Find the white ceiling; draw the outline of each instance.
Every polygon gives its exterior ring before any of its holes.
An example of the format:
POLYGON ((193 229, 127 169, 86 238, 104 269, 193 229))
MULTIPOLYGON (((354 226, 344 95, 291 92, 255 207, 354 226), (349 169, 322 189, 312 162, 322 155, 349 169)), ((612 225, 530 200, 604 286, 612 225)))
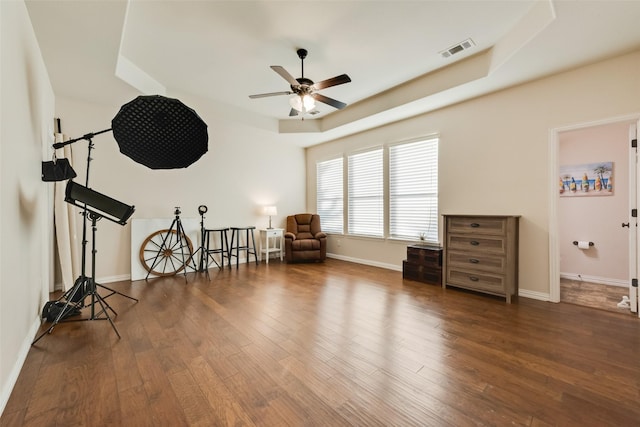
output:
POLYGON ((467 1, 131 1, 97 1, 26 0, 26 3, 56 95, 108 105, 122 105, 141 94, 186 95, 199 97, 215 109, 274 130, 300 146, 307 146, 438 108, 475 96, 640 48, 640 1, 471 0, 467 1), (288 95, 249 100, 250 94, 290 90, 288 83, 268 66, 281 65, 295 77, 300 77, 300 61, 295 49, 306 48, 305 76, 317 82, 346 72, 353 82, 321 90, 322 94, 349 104, 343 111, 319 103, 320 115, 289 119, 288 95), (440 52, 470 37, 477 46, 445 60, 440 52))

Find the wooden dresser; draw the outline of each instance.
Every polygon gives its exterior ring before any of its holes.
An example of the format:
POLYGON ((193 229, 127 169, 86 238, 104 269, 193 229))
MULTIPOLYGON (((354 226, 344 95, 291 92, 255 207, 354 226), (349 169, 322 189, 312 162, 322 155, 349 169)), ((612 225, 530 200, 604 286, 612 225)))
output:
POLYGON ((519 216, 467 215, 444 215, 444 236, 443 287, 457 287, 505 297, 508 304, 513 296, 518 296, 518 242, 519 216))
POLYGON ((442 248, 438 246, 432 245, 416 244, 407 247, 407 260, 403 260, 403 278, 431 284, 440 285, 442 282, 442 248))

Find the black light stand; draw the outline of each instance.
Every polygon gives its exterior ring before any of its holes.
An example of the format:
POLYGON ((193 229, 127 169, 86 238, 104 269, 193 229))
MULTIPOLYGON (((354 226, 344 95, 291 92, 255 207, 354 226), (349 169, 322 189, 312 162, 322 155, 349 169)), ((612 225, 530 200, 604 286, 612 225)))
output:
MULTIPOLYGON (((66 188, 65 201, 83 209, 83 225, 81 274, 76 280, 72 288, 67 291, 57 300, 53 303, 59 310, 50 327, 33 341, 32 345, 39 341, 43 336, 52 332, 56 325, 71 315, 79 314, 87 297, 91 296, 91 313, 89 318, 69 320, 72 321, 97 320, 108 320, 119 338, 121 338, 108 312, 109 309, 114 315, 118 315, 104 299, 116 294, 123 296, 138 303, 137 299, 119 292, 95 282, 96 226, 96 222, 103 217, 123 225, 133 213, 135 208, 118 201, 74 182, 69 180, 66 188), (92 266, 91 277, 86 276, 87 217, 92 220, 92 266), (100 296, 97 292, 98 286, 108 290, 110 294, 104 297, 100 296), (95 303, 100 305, 102 311, 95 312, 95 303)), ((88 141, 88 149, 86 179, 88 184, 92 147, 93 149, 92 137, 110 130, 111 129, 89 134, 76 139, 54 144, 56 149, 83 139, 88 141)), ((45 304, 45 309, 49 307, 45 304)))
POLYGON ((206 272, 207 277, 210 281, 210 278, 208 269, 209 261, 209 257, 219 268, 220 265, 215 258, 212 253, 209 252, 208 247, 208 236, 206 230, 204 226, 204 215, 208 210, 207 206, 201 204, 198 208, 199 214, 201 215, 200 230, 200 247, 194 252, 193 257, 195 258, 198 253, 200 253, 199 258, 199 265, 198 272, 206 272))
POLYGON ((197 270, 191 251, 191 247, 187 244, 188 252, 189 250, 188 257, 185 258, 184 247, 181 239, 186 239, 186 235, 180 217, 181 212, 179 207, 175 207, 175 217, 169 229, 164 237, 151 266, 148 270, 145 280, 148 280, 149 276, 156 266, 157 266, 162 262, 169 262, 173 263, 174 253, 174 248, 176 247, 180 248, 180 256, 183 273, 185 278, 185 282, 187 282, 187 265, 191 260, 193 263, 193 269, 197 270), (176 240, 175 245, 172 241, 171 237, 174 233, 176 236, 176 240))

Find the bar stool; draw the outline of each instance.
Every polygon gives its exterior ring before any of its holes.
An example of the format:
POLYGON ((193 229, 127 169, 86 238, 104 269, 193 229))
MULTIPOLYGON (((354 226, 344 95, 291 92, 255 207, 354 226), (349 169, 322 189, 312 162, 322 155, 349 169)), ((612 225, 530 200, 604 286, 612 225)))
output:
POLYGON ((212 261, 220 268, 224 268, 224 262, 225 256, 228 260, 229 265, 230 264, 229 251, 229 245, 227 232, 230 228, 205 229, 203 232, 203 244, 204 252, 201 257, 200 262, 200 271, 206 270, 207 276, 210 274, 208 272, 210 261, 212 261), (210 244, 215 242, 215 233, 219 233, 219 237, 220 247, 210 247, 210 244), (220 257, 220 262, 219 264, 214 255, 219 253, 220 257))
POLYGON ((246 261, 249 262, 249 255, 253 253, 255 260, 257 266, 258 262, 254 234, 255 226, 250 226, 248 227, 231 227, 232 235, 231 240, 231 244, 229 248, 229 265, 231 268, 231 263, 232 257, 236 256, 236 269, 239 265, 239 255, 240 251, 246 251, 246 261), (244 230, 245 234, 245 245, 241 246, 240 241, 240 235, 244 230), (235 255, 233 252, 235 249, 235 255), (251 241, 248 239, 251 238, 251 241))

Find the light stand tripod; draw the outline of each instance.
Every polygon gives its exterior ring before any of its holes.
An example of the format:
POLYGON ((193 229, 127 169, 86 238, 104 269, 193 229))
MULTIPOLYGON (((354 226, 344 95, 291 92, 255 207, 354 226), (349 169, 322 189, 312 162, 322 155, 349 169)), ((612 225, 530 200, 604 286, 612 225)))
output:
MULTIPOLYGON (((98 320, 108 320, 119 339, 120 336, 107 310, 117 315, 116 311, 104 300, 112 295, 117 294, 138 302, 138 299, 121 293, 95 282, 96 228, 96 222, 105 215, 92 210, 89 206, 93 207, 89 202, 94 203, 96 210, 103 210, 117 219, 106 218, 124 225, 133 212, 134 208, 109 197, 96 192, 73 182, 69 181, 67 186, 65 201, 83 208, 83 226, 81 274, 74 283, 73 287, 64 293, 53 305, 60 309, 50 327, 33 341, 32 345, 39 341, 43 336, 52 332, 56 325, 71 315, 79 314, 80 309, 84 307, 85 299, 91 295, 91 313, 89 318, 69 320, 73 321, 98 320), (86 270, 87 220, 88 216, 92 221, 92 277, 86 277, 86 270), (98 286, 108 290, 110 294, 105 297, 100 296, 97 292, 98 286), (95 303, 101 305, 101 311, 96 314, 95 309, 95 303)), ((86 182, 88 186, 91 155, 91 151, 93 147, 92 136, 109 131, 111 129, 92 134, 87 134, 80 138, 62 143, 54 144, 54 148, 59 148, 85 138, 88 142, 86 182)), ((45 305, 45 310, 51 306, 51 302, 45 305)))
POLYGON ((206 230, 204 226, 204 215, 208 210, 207 206, 201 204, 198 209, 201 216, 200 229, 200 247, 194 252, 193 257, 195 258, 198 253, 200 253, 199 260, 199 265, 198 272, 206 272, 207 277, 210 281, 209 269, 208 268, 210 258, 220 269, 220 265, 213 255, 209 250, 209 235, 206 230))
POLYGON ((193 256, 192 249, 188 243, 183 243, 187 238, 180 217, 180 208, 176 207, 174 212, 175 217, 165 235, 164 236, 146 276, 145 280, 148 280, 149 276, 154 269, 161 264, 164 264, 163 272, 167 264, 171 264, 172 270, 178 272, 182 268, 186 283, 187 281, 187 268, 189 261, 193 262, 193 269, 197 270, 193 256), (185 254, 185 247, 186 247, 188 254, 185 254), (176 265, 182 266, 179 270, 176 265), (176 257, 179 252, 180 258, 176 257), (172 238, 175 234, 175 240, 172 238))

